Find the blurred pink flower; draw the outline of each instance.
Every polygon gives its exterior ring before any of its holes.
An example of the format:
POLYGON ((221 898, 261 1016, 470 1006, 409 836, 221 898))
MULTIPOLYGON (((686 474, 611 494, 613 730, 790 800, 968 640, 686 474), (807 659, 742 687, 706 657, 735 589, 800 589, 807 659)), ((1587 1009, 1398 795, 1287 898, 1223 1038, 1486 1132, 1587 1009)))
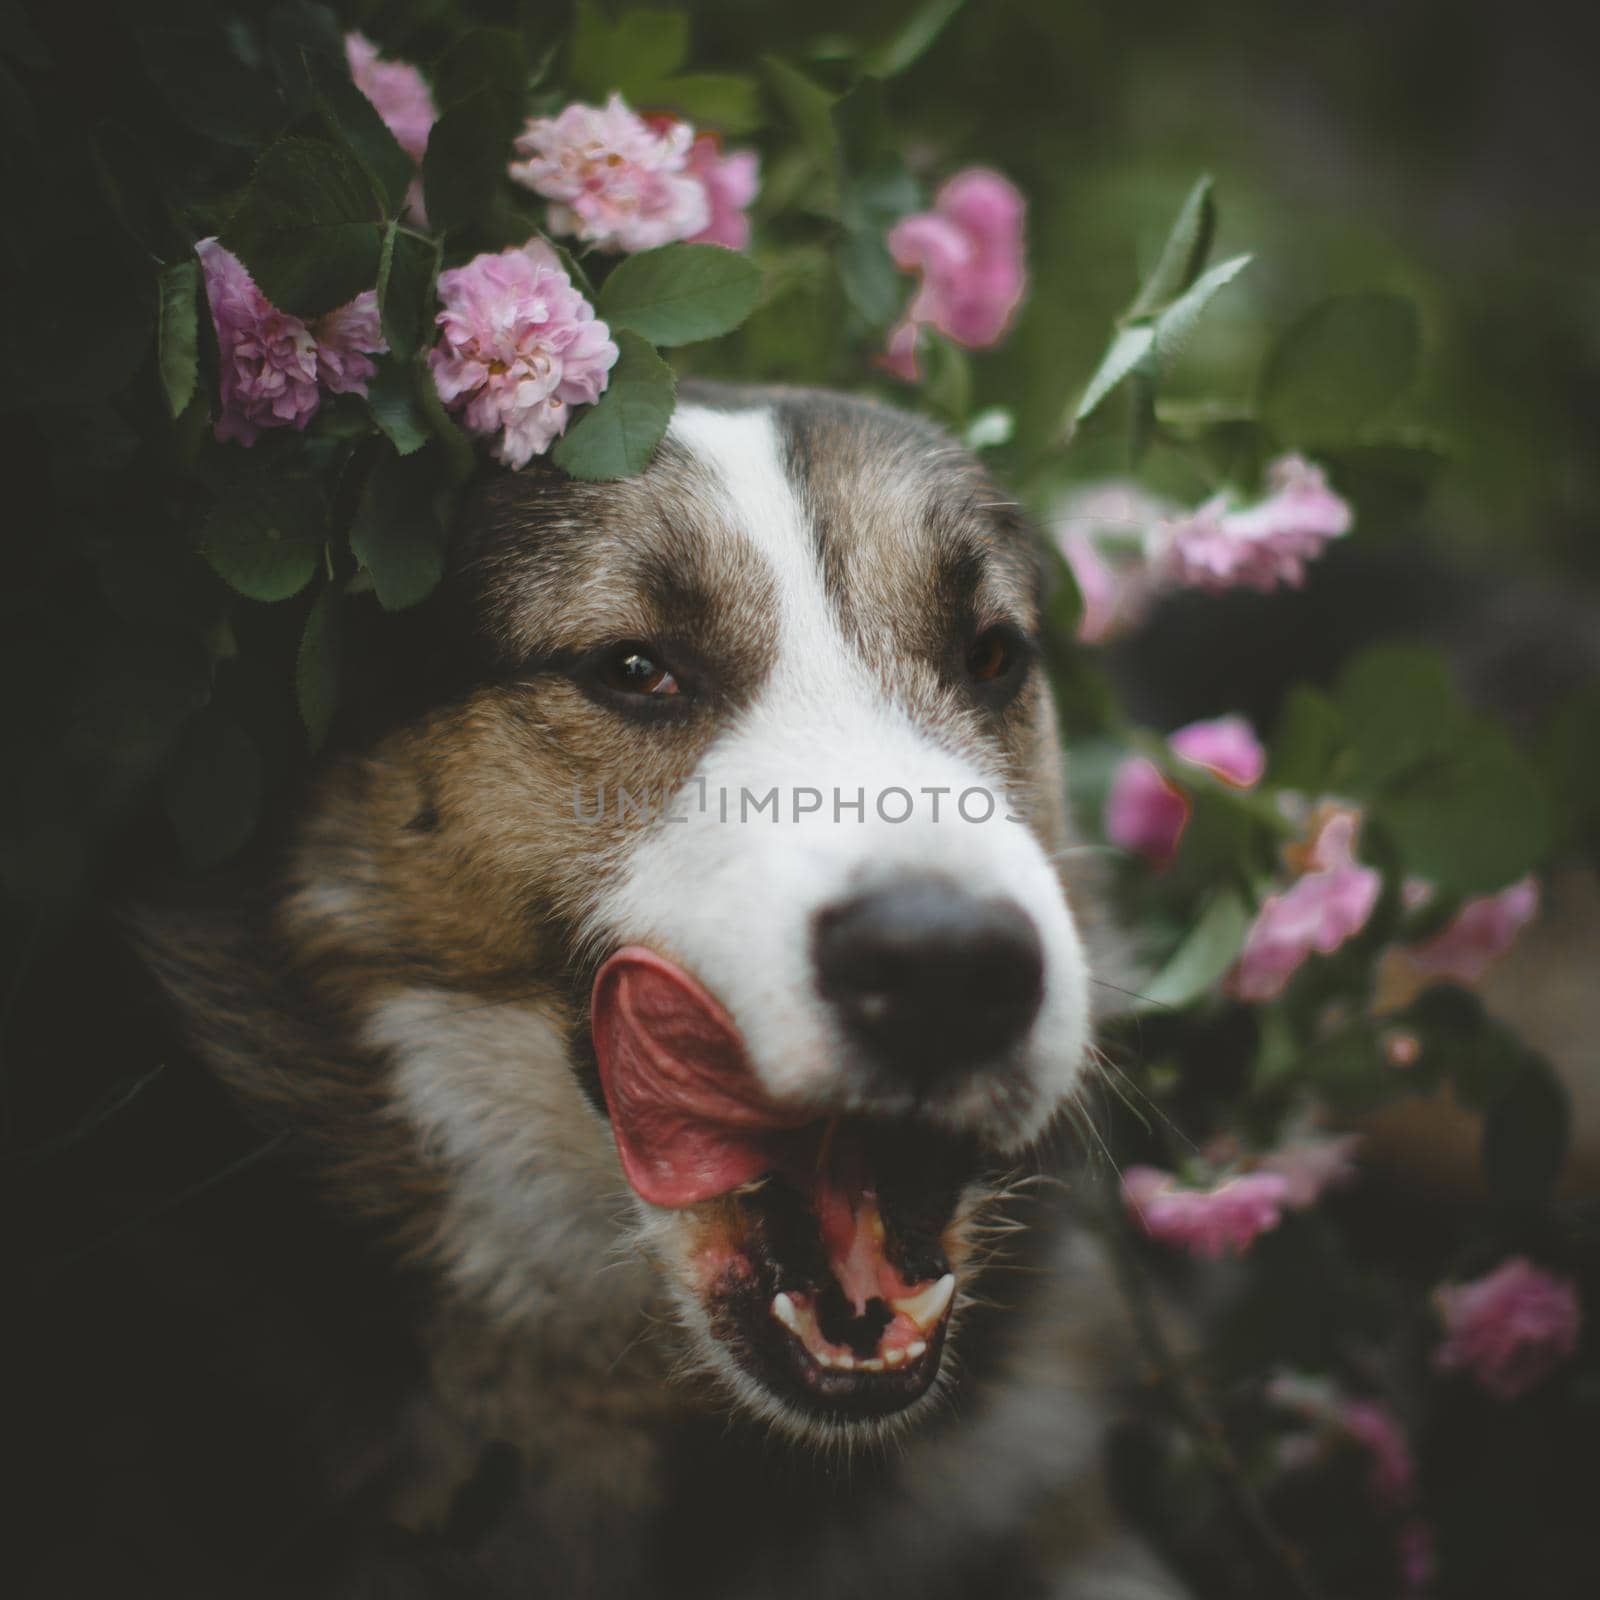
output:
POLYGON ((1123 1200, 1131 1215, 1150 1237, 1203 1257, 1218 1258, 1226 1251, 1243 1252, 1260 1234, 1278 1226, 1288 1190, 1286 1180, 1272 1173, 1258 1172, 1231 1177, 1208 1189, 1181 1187, 1173 1175, 1143 1164, 1127 1168, 1122 1180, 1123 1200))
MULTIPOLYGON (((1155 593, 1142 552, 1147 530, 1172 514, 1172 507, 1131 484, 1112 481, 1088 486, 1064 500, 1051 520, 1057 546, 1073 571, 1084 604, 1076 635, 1085 643, 1100 644, 1138 625, 1147 613, 1155 593)), ((906 322, 908 330, 914 347, 916 326, 906 322)))
MULTIPOLYGON (((1295 1373, 1277 1373, 1266 1383, 1264 1392, 1270 1403, 1311 1423, 1326 1433, 1342 1434, 1364 1447, 1372 1459, 1367 1486, 1374 1500, 1391 1509, 1401 1509, 1413 1499, 1416 1487, 1416 1462, 1404 1429, 1386 1402, 1372 1398, 1344 1396, 1331 1381, 1295 1373)), ((1292 1435, 1279 1455, 1280 1463, 1288 1468, 1308 1465, 1317 1458, 1310 1439, 1292 1435)))
POLYGON ((1389 1507, 1400 1507, 1409 1502, 1415 1492, 1416 1474, 1415 1459, 1403 1428, 1388 1406, 1379 1400, 1360 1398, 1340 1401, 1335 1410, 1335 1423, 1367 1449, 1373 1460, 1367 1484, 1374 1499, 1389 1507))
POLYGON ((1151 761, 1139 755, 1126 758, 1114 772, 1107 798, 1104 827, 1108 841, 1120 848, 1138 853, 1160 866, 1173 860, 1191 811, 1188 799, 1151 761))
POLYGON ((353 83, 374 106, 396 140, 417 163, 422 160, 437 113, 428 84, 419 71, 408 63, 383 60, 374 44, 358 31, 345 35, 346 56, 353 83))
POLYGON ((1328 541, 1347 532, 1351 524, 1350 506, 1327 486, 1323 472, 1302 458, 1291 454, 1268 466, 1269 496, 1251 508, 1230 511, 1227 496, 1219 496, 1184 517, 1169 522, 1151 533, 1150 560, 1161 582, 1216 591, 1242 586, 1267 591, 1281 584, 1302 585, 1307 562, 1321 554, 1328 541))
POLYGON ((1187 725, 1170 736, 1169 743, 1173 752, 1186 762, 1201 767, 1226 784, 1241 789, 1251 789, 1259 782, 1265 771, 1266 754, 1247 721, 1242 716, 1232 715, 1187 725))
POLYGON ((1380 1037, 1380 1047, 1387 1065, 1397 1070, 1408 1070, 1416 1065, 1421 1057, 1421 1039, 1407 1030, 1386 1030, 1380 1037))
MULTIPOLYGON (((353 82, 375 108, 400 145, 420 167, 437 114, 428 84, 416 67, 404 62, 384 61, 371 41, 357 31, 345 35, 346 56, 353 82)), ((405 219, 422 228, 427 226, 420 172, 409 185, 405 199, 405 219)))
POLYGON ((516 469, 546 451, 567 426, 570 406, 598 400, 619 353, 605 323, 595 320, 592 307, 574 287, 550 245, 536 238, 523 247, 483 254, 440 275, 437 289, 444 308, 436 318, 443 335, 428 357, 436 386, 447 407, 461 411, 468 431, 480 436, 498 436, 491 452, 503 463, 516 469))
POLYGON ((605 250, 640 251, 699 235, 714 223, 706 182, 687 171, 694 130, 686 123, 661 119, 654 126, 631 110, 616 92, 603 108, 571 103, 556 117, 530 120, 514 147, 523 160, 510 165, 512 179, 549 199, 548 219, 551 231, 572 235, 605 250))
POLYGON ((196 244, 219 348, 220 410, 213 429, 217 440, 252 445, 263 430, 284 427, 305 428, 320 407, 323 391, 364 394, 375 369, 368 356, 388 349, 380 330, 375 295, 369 291, 310 325, 274 307, 259 290, 242 263, 213 237, 196 244))
POLYGON ((990 347, 1001 340, 1022 297, 1026 283, 1023 232, 1026 205, 1019 191, 1000 174, 981 168, 969 168, 953 176, 940 188, 931 211, 906 215, 889 230, 886 241, 890 254, 901 271, 920 273, 921 281, 901 322, 891 332, 882 365, 909 383, 919 376, 916 353, 920 326, 930 325, 958 344, 972 349, 990 347))
POLYGON ((1543 1271, 1521 1256, 1510 1258, 1488 1275, 1467 1283, 1439 1287, 1433 1296, 1447 1335, 1433 1356, 1436 1367, 1467 1372, 1495 1398, 1508 1402, 1540 1382, 1576 1351, 1581 1319, 1577 1290, 1571 1282, 1543 1271))
POLYGON ((1519 933, 1537 914, 1539 899, 1538 885, 1530 875, 1498 893, 1469 900, 1442 931, 1422 944, 1405 949, 1404 956, 1412 967, 1429 978, 1453 980, 1467 985, 1480 981, 1491 964, 1511 946, 1519 933))
POLYGON ((1411 1518, 1403 1525, 1398 1536, 1398 1563, 1404 1592, 1411 1595, 1420 1594, 1431 1586, 1436 1575, 1436 1542, 1432 1526, 1419 1518, 1411 1518))
POLYGON ((714 133, 700 133, 689 150, 687 171, 702 184, 710 213, 709 223, 688 242, 719 244, 735 250, 747 249, 752 228, 745 212, 759 191, 759 158, 754 151, 734 151, 723 155, 719 138, 714 133))
POLYGON ((364 394, 377 369, 369 356, 389 349, 382 334, 376 291, 365 291, 346 305, 317 319, 310 327, 317 344, 319 383, 330 392, 364 394))
POLYGON ((1307 1134, 1289 1139, 1259 1159, 1259 1170, 1273 1173, 1284 1179, 1287 1187, 1283 1203, 1290 1209, 1305 1209, 1314 1204, 1326 1190, 1343 1185, 1356 1177, 1357 1169, 1351 1158, 1361 1141, 1360 1134, 1326 1136, 1307 1134))
POLYGON ((1242 953, 1225 986, 1239 1000, 1258 1002, 1275 998, 1313 951, 1329 954, 1364 927, 1378 900, 1382 882, 1377 872, 1356 863, 1352 854, 1359 814, 1349 810, 1336 810, 1322 826, 1308 853, 1308 870, 1281 894, 1267 897, 1247 933, 1242 953))

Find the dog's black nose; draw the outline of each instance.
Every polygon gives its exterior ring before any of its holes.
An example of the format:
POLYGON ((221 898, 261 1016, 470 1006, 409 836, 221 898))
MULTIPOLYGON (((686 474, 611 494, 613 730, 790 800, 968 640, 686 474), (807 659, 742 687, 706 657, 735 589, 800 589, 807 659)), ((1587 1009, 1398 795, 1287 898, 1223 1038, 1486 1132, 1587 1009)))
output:
POLYGON ((1037 929, 1023 909, 1010 899, 978 897, 942 880, 910 879, 891 884, 824 911, 815 922, 814 955, 820 992, 835 1008, 850 1034, 881 1063, 927 1082, 999 1057, 1031 1025, 1042 998, 1043 960, 1037 929))

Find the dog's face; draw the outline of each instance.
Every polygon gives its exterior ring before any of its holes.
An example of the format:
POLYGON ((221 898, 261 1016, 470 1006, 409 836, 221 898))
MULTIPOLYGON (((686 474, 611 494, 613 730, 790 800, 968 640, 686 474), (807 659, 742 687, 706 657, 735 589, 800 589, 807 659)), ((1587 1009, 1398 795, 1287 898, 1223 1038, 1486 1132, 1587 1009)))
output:
POLYGON ((460 1279, 503 1305, 540 1252, 554 1252, 552 1211, 567 1209, 561 1294, 603 1294, 604 1259, 587 1259, 578 1194, 626 1193, 624 1226, 668 1284, 695 1361, 759 1413, 798 1430, 869 1428, 910 1411, 934 1389, 972 1264, 966 1229, 991 1173, 1039 1137, 1074 1089, 1087 1039, 1086 965, 1054 862, 1065 844, 1052 707, 1038 664, 1035 558, 1015 511, 969 457, 921 423, 861 403, 777 392, 680 407, 658 460, 637 480, 598 486, 527 474, 500 476, 456 578, 484 670, 471 693, 395 734, 331 791, 302 848, 292 921, 321 950, 363 941, 362 970, 403 974, 372 984, 365 1033, 396 1061, 396 1101, 460 1200, 445 1222, 460 1279), (477 1009, 428 1002, 441 993, 484 997, 477 1009))

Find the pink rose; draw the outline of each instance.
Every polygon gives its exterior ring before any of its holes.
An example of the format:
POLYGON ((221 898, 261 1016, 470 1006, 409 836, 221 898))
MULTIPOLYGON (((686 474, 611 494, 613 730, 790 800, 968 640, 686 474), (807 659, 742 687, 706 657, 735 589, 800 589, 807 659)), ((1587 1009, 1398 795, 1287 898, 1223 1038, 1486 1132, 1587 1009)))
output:
POLYGON ((1488 1275, 1468 1283, 1439 1287, 1433 1296, 1447 1335, 1433 1356, 1437 1368, 1468 1373, 1495 1398, 1508 1402, 1537 1384, 1576 1352, 1581 1320, 1577 1288, 1569 1281, 1546 1273, 1522 1257, 1512 1257, 1488 1275))
POLYGON ((219 348, 220 410, 213 429, 217 440, 252 445, 263 430, 289 426, 303 431, 319 408, 324 392, 365 394, 375 368, 369 357, 388 349, 381 333, 375 295, 371 290, 309 324, 276 308, 264 297, 241 262, 214 238, 196 244, 219 348))
POLYGON ((705 181, 688 171, 693 132, 687 123, 659 119, 655 127, 632 111, 618 93, 603 108, 573 103, 554 118, 532 119, 514 147, 523 160, 510 165, 511 178, 550 200, 548 215, 551 231, 574 236, 601 249, 634 252, 693 237, 713 226, 713 211, 705 181))
POLYGON ((1125 759, 1114 773, 1108 795, 1104 820, 1106 838, 1117 847, 1140 854, 1160 866, 1169 863, 1175 855, 1190 814, 1190 803, 1181 790, 1169 781, 1152 762, 1138 755, 1125 759))
POLYGON ((605 323, 595 320, 593 309, 574 287, 550 245, 534 239, 523 247, 478 255, 465 265, 439 274, 438 291, 444 308, 435 319, 443 335, 428 357, 438 392, 447 406, 460 412, 469 432, 496 440, 492 453, 507 466, 522 467, 535 455, 544 453, 567 426, 570 406, 595 402, 605 388, 619 353, 605 323))
POLYGON ((1513 944, 1518 934, 1537 914, 1539 899, 1537 883, 1530 875, 1498 893, 1469 900, 1442 931, 1422 944, 1406 949, 1404 955, 1413 968, 1428 977, 1472 984, 1480 981, 1491 964, 1513 944))
POLYGON ((1149 556, 1158 580, 1165 584, 1217 591, 1242 586, 1266 591, 1281 585, 1301 586, 1307 562, 1319 556, 1329 541, 1346 533, 1352 523, 1349 505, 1328 488, 1323 472, 1299 456, 1286 456, 1267 468, 1271 494, 1253 507, 1230 511, 1226 496, 1217 497, 1186 516, 1167 523, 1152 532, 1149 556))
POLYGON ((1358 818, 1355 812, 1339 810, 1323 825, 1308 855, 1309 870, 1281 894, 1267 897, 1248 931, 1240 958, 1227 981, 1227 991, 1240 1000, 1258 1002, 1274 998, 1283 991, 1292 975, 1314 951, 1329 955, 1365 925, 1377 903, 1382 883, 1378 872, 1355 863, 1353 849, 1358 818))
POLYGON ((722 153, 720 141, 713 133, 698 134, 690 149, 686 170, 703 185, 711 220, 688 242, 717 244, 739 251, 749 247, 751 224, 745 212, 759 191, 759 158, 752 150, 722 153))
POLYGON ((383 60, 374 44, 358 31, 345 35, 346 58, 354 84, 373 105, 401 147, 418 163, 422 161, 437 114, 428 84, 419 71, 408 63, 383 60))
POLYGON ((1359 1134, 1321 1136, 1308 1134, 1290 1139, 1260 1159, 1259 1168, 1282 1177, 1287 1185, 1284 1202, 1290 1209, 1306 1209, 1315 1203, 1326 1190, 1349 1183, 1358 1172, 1351 1158, 1362 1139, 1359 1134))
POLYGON ((1245 790, 1253 788, 1265 773, 1266 753, 1245 718, 1235 715, 1191 724, 1171 735, 1169 742, 1172 751, 1186 762, 1201 767, 1226 784, 1245 790))
MULTIPOLYGON (((1101 644, 1140 625, 1156 595, 1142 551, 1147 530, 1170 515, 1172 507, 1129 484, 1114 481, 1087 487, 1064 501, 1051 523, 1057 545, 1075 576, 1083 603, 1076 636, 1085 643, 1101 644)), ((910 331, 915 344, 915 325, 904 324, 910 331)))
POLYGON ((1122 1180, 1123 1200, 1131 1215, 1150 1237, 1203 1257, 1218 1258, 1226 1251, 1243 1252, 1259 1235, 1278 1226, 1288 1192, 1286 1180, 1272 1173, 1255 1172, 1229 1178, 1209 1189, 1181 1187, 1173 1175, 1143 1164, 1127 1168, 1122 1180))
POLYGON ((886 240, 891 257, 902 271, 920 273, 920 284, 900 324, 891 332, 883 365, 897 377, 914 382, 918 376, 916 353, 919 328, 928 324, 964 348, 985 348, 1000 342, 1023 295, 1025 284, 1023 228, 1026 204, 1018 190, 998 173, 973 167, 953 176, 940 188, 931 211, 908 215, 891 227, 886 240))
MULTIPOLYGON (((383 60, 372 42, 357 31, 345 35, 346 56, 353 82, 374 107, 398 143, 420 167, 437 113, 427 81, 412 64, 383 60)), ((427 226, 420 173, 409 185, 405 199, 405 218, 419 227, 427 226)))
MULTIPOLYGON (((1367 1485, 1372 1498, 1385 1508, 1402 1509, 1412 1501, 1416 1488, 1416 1462, 1406 1434, 1390 1407, 1378 1399, 1343 1396, 1330 1381, 1280 1372, 1265 1385, 1265 1396, 1275 1405, 1330 1433, 1344 1435, 1363 1447, 1372 1459, 1367 1485)), ((1279 1456, 1283 1464, 1291 1467, 1307 1465, 1316 1459, 1315 1440, 1297 1436, 1279 1456)))

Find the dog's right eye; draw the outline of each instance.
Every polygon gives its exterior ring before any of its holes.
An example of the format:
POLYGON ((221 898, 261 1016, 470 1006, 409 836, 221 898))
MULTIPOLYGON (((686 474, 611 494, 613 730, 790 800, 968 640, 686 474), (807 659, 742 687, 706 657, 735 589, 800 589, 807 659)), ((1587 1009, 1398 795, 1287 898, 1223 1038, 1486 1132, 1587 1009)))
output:
POLYGON ((626 642, 608 648, 593 662, 592 675, 598 686, 613 694, 642 697, 667 697, 679 695, 681 691, 677 678, 647 643, 626 642))

